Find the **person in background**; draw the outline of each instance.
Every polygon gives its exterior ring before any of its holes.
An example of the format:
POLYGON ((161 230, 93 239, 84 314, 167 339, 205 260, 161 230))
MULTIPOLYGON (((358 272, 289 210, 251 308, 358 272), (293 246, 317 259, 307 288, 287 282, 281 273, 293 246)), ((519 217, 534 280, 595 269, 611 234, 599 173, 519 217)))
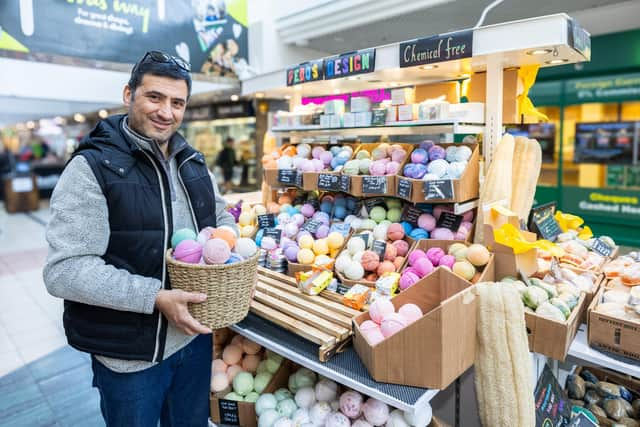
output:
POLYGON ((231 137, 227 137, 224 144, 223 148, 219 154, 216 163, 216 165, 220 167, 222 171, 224 180, 224 192, 227 193, 232 190, 232 182, 234 167, 237 164, 234 146, 235 140, 231 137))
POLYGON ((228 226, 238 234, 233 218, 226 210, 214 177, 208 170, 203 155, 191 147, 177 131, 181 124, 191 89, 190 66, 182 60, 159 51, 149 51, 135 65, 122 95, 128 114, 111 116, 101 121, 82 141, 61 176, 50 201, 51 218, 46 231, 49 253, 42 277, 49 293, 65 300, 63 322, 69 345, 91 354, 94 386, 99 390, 101 411, 108 426, 173 426, 208 426, 212 346, 211 330, 189 315, 188 304, 203 302, 207 295, 171 289, 165 263, 165 255, 174 231, 185 227, 197 231, 205 227, 228 226))

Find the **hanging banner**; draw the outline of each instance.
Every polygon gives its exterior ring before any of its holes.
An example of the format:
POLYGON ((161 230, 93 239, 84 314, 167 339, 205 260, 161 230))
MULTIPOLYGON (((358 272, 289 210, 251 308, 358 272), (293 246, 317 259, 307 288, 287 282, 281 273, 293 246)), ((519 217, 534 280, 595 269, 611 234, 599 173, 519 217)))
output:
POLYGON ((464 30, 425 38, 408 41, 400 43, 399 58, 400 67, 409 67, 430 64, 472 57, 473 43, 473 30, 464 30))
POLYGON ((193 71, 224 75, 238 73, 248 67, 247 0, 27 0, 0 0, 0 56, 3 51, 66 56, 87 59, 132 64, 138 61, 146 51, 158 50, 180 57, 191 64, 193 71))
POLYGON ((312 60, 287 69, 286 76, 287 86, 291 86, 314 81, 323 80, 324 75, 323 72, 323 60, 312 60))
POLYGON ((324 75, 326 80, 373 72, 375 69, 375 49, 372 48, 326 58, 324 58, 324 75))
POLYGON ((613 76, 608 76, 567 80, 565 84, 565 102, 568 104, 573 104, 597 102, 620 102, 632 100, 640 100, 640 73, 630 73, 613 76))

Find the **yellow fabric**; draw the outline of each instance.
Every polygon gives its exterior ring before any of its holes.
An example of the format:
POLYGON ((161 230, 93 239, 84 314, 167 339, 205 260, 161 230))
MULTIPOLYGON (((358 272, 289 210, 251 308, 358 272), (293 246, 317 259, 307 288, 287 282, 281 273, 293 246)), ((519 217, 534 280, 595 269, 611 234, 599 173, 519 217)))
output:
POLYGON ((524 115, 532 115, 537 117, 544 121, 548 121, 549 119, 546 115, 537 110, 529 97, 529 91, 535 82, 539 66, 540 65, 526 65, 528 66, 523 66, 519 69, 518 74, 523 83, 523 93, 517 96, 518 100, 519 114, 524 115))
POLYGON ((581 217, 572 214, 564 213, 560 211, 556 211, 554 217, 558 223, 560 228, 564 232, 571 230, 579 230, 578 237, 583 240, 587 240, 593 237, 593 234, 589 226, 584 226, 583 227, 584 221, 581 217), (583 226, 582 228, 579 227, 583 226))
POLYGON ((517 228, 511 224, 507 223, 494 230, 494 240, 498 243, 511 248, 514 250, 514 254, 521 254, 533 249, 541 249, 546 251, 557 257, 561 257, 566 253, 563 249, 555 244, 547 240, 538 240, 533 242, 527 241, 517 228))

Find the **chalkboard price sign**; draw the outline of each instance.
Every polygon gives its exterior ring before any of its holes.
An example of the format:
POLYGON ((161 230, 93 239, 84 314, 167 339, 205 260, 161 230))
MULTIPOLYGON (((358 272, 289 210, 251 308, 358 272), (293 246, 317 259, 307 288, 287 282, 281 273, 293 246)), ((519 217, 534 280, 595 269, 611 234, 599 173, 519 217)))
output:
POLYGON ((417 226, 419 216, 423 213, 421 210, 416 207, 411 205, 407 205, 403 210, 401 217, 401 221, 405 221, 409 223, 414 226, 417 226))
POLYGON ((320 226, 322 225, 322 222, 315 220, 311 219, 313 220, 309 220, 303 224, 302 229, 303 230, 307 231, 310 233, 315 234, 320 226))
POLYGON ((263 238, 265 237, 269 237, 273 238, 279 245, 281 239, 282 231, 282 230, 274 228, 265 228, 264 231, 263 238))
POLYGON ((344 176, 340 176, 339 189, 339 191, 345 192, 349 192, 350 188, 351 181, 350 176, 342 175, 344 176))
POLYGON ((239 425, 239 414, 237 401, 228 400, 224 399, 219 399, 220 424, 224 424, 235 425, 239 425))
POLYGON ((531 210, 530 219, 530 229, 542 238, 553 242, 562 232, 557 221, 554 217, 556 206, 556 202, 552 202, 534 208, 531 210))
POLYGON ((296 175, 295 184, 298 188, 303 188, 303 173, 297 173, 296 175))
POLYGON ((363 176, 362 181, 362 193, 367 194, 387 194, 387 176, 363 176))
POLYGON ((296 185, 296 182, 298 175, 297 171, 293 169, 281 169, 279 170, 278 171, 278 177, 277 179, 279 183, 289 185, 296 185))
POLYGON ((612 248, 606 243, 599 238, 595 239, 592 246, 592 250, 602 256, 606 257, 610 257, 613 252, 614 248, 612 248))
POLYGON ((409 199, 411 198, 412 188, 412 184, 410 180, 401 178, 398 178, 397 194, 398 196, 404 198, 409 199))
POLYGON ((341 176, 337 175, 325 174, 319 174, 317 184, 319 190, 330 191, 341 191, 341 176))
POLYGON ((455 196, 454 188, 452 180, 433 180, 431 181, 425 181, 423 189, 425 200, 438 200, 453 199, 455 196))
POLYGON ((379 255, 380 261, 383 261, 386 250, 387 243, 385 241, 379 240, 374 240, 372 249, 375 253, 379 255))
POLYGON ((463 220, 463 216, 457 215, 450 212, 442 212, 437 222, 437 227, 446 228, 450 230, 455 233, 457 232, 463 220))
POLYGON ((266 214, 262 215, 258 215, 258 224, 260 229, 265 228, 275 227, 275 215, 273 214, 266 214))

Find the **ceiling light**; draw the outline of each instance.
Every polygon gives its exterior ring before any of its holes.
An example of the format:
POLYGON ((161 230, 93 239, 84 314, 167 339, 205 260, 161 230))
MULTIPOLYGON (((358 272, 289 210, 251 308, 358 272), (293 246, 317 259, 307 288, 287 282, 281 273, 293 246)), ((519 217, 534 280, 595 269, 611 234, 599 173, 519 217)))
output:
POLYGON ((560 64, 568 62, 568 59, 553 59, 548 61, 547 61, 544 63, 551 65, 560 64))
POLYGON ((26 127, 29 129, 34 129, 35 127, 35 122, 33 121, 29 121, 26 123, 26 127))
POLYGON ((287 99, 288 100, 292 98, 292 96, 290 95, 284 95, 284 99, 287 99))
POLYGON ((67 122, 66 121, 63 117, 59 116, 56 116, 53 120, 55 124, 59 125, 63 125, 67 122))
POLYGON ((261 92, 257 92, 255 95, 256 98, 264 98, 265 94, 261 92))
POLYGON ((429 70, 433 69, 438 68, 438 65, 425 65, 418 67, 423 70, 429 70))
POLYGON ((102 119, 106 119, 107 118, 109 114, 107 110, 106 109, 102 109, 98 112, 98 116, 102 119))
POLYGON ((536 49, 529 51, 525 52, 529 55, 541 55, 548 54, 552 52, 552 49, 544 48, 542 49, 536 49))
POLYGON ((83 115, 79 113, 75 113, 73 117, 75 121, 79 123, 83 123, 86 119, 85 119, 84 115, 83 115))
POLYGON ((347 80, 353 81, 354 80, 359 80, 360 78, 360 76, 350 76, 346 78, 348 79, 347 80))
POLYGON ((234 102, 239 100, 239 96, 236 94, 232 94, 230 97, 231 101, 235 101, 234 102))

